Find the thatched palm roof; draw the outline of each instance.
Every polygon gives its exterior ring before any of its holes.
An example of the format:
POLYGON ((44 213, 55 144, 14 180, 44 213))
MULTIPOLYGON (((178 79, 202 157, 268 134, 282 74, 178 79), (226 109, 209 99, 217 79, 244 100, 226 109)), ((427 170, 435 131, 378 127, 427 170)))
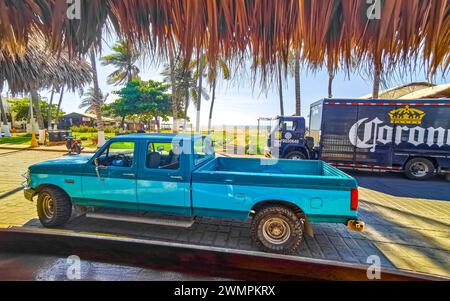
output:
POLYGON ((58 54, 53 54, 46 49, 44 38, 38 35, 34 35, 29 42, 29 48, 22 54, 12 54, 6 50, 0 51, 0 82, 6 80, 11 91, 14 92, 26 92, 43 88, 56 88, 64 86, 68 89, 73 90, 81 88, 86 84, 92 81, 92 70, 89 64, 82 60, 75 57, 70 57, 66 51, 63 51, 58 54))
POLYGON ((82 20, 66 20, 67 1, 51 0, 26 0, 18 1, 0 0, 0 46, 15 53, 27 43, 27 38, 36 26, 47 35, 54 51, 67 47, 74 53, 85 52, 99 37, 106 23, 110 23, 121 38, 127 39, 139 47, 159 51, 177 44, 188 56, 200 48, 206 49, 209 61, 214 62, 220 55, 227 58, 248 52, 264 71, 272 69, 276 61, 287 58, 289 51, 297 52, 306 61, 314 66, 326 65, 333 70, 343 65, 349 69, 362 61, 371 62, 379 71, 396 65, 405 66, 415 65, 422 58, 428 74, 435 74, 441 66, 446 73, 450 64, 450 0, 396 0, 382 1, 381 20, 369 20, 366 14, 370 6, 366 0, 294 0, 290 1, 268 0, 224 0, 220 1, 198 0, 82 0, 82 20))

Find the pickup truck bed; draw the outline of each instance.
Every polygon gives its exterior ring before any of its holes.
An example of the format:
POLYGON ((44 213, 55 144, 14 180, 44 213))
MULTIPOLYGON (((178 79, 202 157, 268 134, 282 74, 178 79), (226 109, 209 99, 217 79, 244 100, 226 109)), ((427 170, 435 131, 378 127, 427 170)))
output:
POLYGON ((309 221, 316 222, 323 221, 345 223, 349 220, 357 218, 357 211, 351 210, 350 206, 351 196, 351 191, 358 188, 356 180, 344 173, 321 161, 298 161, 280 160, 274 165, 261 165, 261 159, 233 158, 218 157, 192 172, 192 202, 195 215, 211 215, 219 217, 225 217, 232 214, 234 218, 246 219, 250 211, 257 207, 259 202, 276 201, 294 204, 305 213, 309 221))

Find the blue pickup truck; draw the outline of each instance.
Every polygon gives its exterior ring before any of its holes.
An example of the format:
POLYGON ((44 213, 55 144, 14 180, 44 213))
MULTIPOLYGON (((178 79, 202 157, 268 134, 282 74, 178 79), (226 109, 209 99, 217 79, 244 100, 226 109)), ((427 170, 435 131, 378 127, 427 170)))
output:
POLYGON ((313 235, 312 223, 341 223, 356 231, 362 231, 365 224, 357 219, 358 201, 358 186, 356 180, 335 168, 321 161, 300 161, 215 157, 212 141, 208 136, 192 135, 137 134, 121 136, 111 139, 94 155, 84 155, 68 156, 30 166, 27 172, 27 184, 24 192, 27 199, 32 200, 37 196, 37 210, 40 221, 46 227, 55 227, 63 225, 71 218, 73 205, 83 209, 88 217, 173 226, 188 227, 193 224, 195 217, 212 217, 244 220, 251 218, 252 236, 257 246, 266 251, 285 254, 294 254, 301 242, 304 234, 313 235))

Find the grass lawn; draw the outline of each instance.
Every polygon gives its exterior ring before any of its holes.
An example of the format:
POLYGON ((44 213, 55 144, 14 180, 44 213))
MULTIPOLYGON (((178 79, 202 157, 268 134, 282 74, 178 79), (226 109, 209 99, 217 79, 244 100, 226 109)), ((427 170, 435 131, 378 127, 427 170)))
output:
POLYGON ((12 137, 4 137, 0 138, 0 145, 4 144, 13 145, 26 145, 31 143, 31 135, 21 134, 12 134, 12 137))

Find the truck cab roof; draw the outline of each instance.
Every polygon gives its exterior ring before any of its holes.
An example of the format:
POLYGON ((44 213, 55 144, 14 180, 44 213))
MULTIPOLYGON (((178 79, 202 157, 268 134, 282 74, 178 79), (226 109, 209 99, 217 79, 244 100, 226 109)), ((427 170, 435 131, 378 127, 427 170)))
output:
POLYGON ((205 137, 204 135, 196 134, 127 134, 129 135, 124 135, 116 136, 110 139, 110 140, 114 141, 127 140, 155 140, 170 141, 176 138, 184 140, 192 140, 192 139, 205 137))

